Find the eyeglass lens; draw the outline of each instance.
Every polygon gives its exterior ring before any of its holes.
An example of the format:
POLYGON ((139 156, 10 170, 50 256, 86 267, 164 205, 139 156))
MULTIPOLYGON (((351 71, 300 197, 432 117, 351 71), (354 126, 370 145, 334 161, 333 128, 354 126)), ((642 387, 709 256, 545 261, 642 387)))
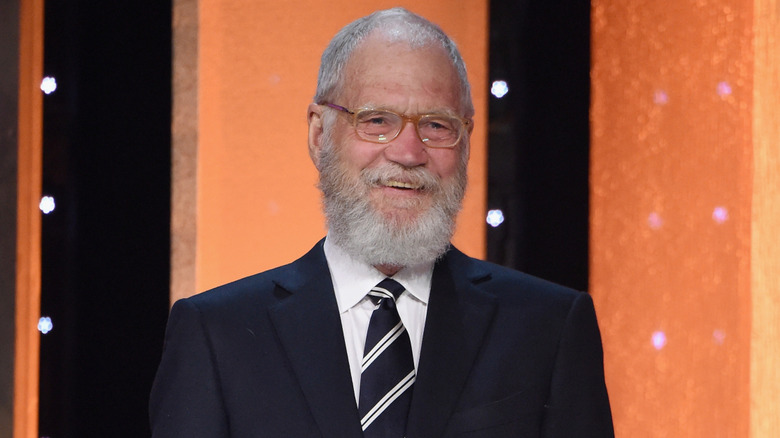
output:
MULTIPOLYGON (((386 142, 395 138, 403 127, 405 120, 399 115, 388 111, 368 110, 360 110, 355 115, 355 127, 359 135, 369 141, 386 142)), ((421 117, 416 125, 417 131, 420 137, 427 145, 435 147, 451 147, 459 140, 462 124, 460 120, 446 115, 426 115, 421 117)))

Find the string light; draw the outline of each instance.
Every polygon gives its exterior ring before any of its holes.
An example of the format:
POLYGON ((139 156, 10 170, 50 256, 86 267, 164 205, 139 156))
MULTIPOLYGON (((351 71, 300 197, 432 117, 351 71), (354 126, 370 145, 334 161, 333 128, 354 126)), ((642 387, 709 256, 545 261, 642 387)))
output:
POLYGON ((44 214, 48 214, 55 210, 55 202, 53 197, 49 196, 43 196, 39 204, 40 209, 44 214))
POLYGON ((499 226, 504 220, 504 216, 502 210, 498 209, 494 209, 489 211, 486 218, 486 222, 491 226, 495 228, 499 226))
POLYGON ((508 93, 509 89, 507 82, 502 80, 497 80, 492 83, 491 89, 491 93, 497 98, 501 98, 508 93))
POLYGON ((40 87, 40 88, 46 95, 53 93, 57 89, 57 85, 55 77, 48 76, 43 78, 40 87))
POLYGON ((50 317, 45 316, 40 318, 37 327, 38 330, 44 335, 48 333, 53 329, 53 325, 52 321, 50 317))

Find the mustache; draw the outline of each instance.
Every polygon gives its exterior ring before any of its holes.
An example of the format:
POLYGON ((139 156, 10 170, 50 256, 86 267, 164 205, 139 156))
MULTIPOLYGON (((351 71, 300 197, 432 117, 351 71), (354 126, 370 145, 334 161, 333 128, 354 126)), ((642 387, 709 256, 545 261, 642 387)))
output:
POLYGON ((441 179, 425 168, 421 167, 408 168, 395 163, 386 163, 376 167, 368 168, 361 170, 361 177, 364 182, 370 186, 375 187, 387 185, 390 181, 408 183, 418 187, 418 190, 429 191, 437 191, 441 189, 441 179))

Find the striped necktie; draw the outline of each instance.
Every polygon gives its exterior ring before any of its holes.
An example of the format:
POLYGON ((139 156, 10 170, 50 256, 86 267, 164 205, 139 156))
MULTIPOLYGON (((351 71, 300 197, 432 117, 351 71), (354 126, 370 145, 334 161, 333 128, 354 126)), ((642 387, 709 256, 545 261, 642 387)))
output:
POLYGON ((404 436, 415 377, 415 373, 409 336, 401 321, 394 302, 404 290, 403 286, 394 280, 386 278, 371 290, 368 294, 371 300, 379 306, 373 311, 369 324, 361 370, 361 377, 359 401, 359 411, 365 438, 400 438, 404 436))

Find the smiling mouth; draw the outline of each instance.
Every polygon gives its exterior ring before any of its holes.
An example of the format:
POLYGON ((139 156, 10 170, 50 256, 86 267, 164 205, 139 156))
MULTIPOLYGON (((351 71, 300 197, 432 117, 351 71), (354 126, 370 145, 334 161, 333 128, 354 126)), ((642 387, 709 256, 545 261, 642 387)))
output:
POLYGON ((422 185, 405 182, 391 180, 384 183, 383 185, 386 187, 401 189, 408 190, 418 190, 422 188, 422 185))

